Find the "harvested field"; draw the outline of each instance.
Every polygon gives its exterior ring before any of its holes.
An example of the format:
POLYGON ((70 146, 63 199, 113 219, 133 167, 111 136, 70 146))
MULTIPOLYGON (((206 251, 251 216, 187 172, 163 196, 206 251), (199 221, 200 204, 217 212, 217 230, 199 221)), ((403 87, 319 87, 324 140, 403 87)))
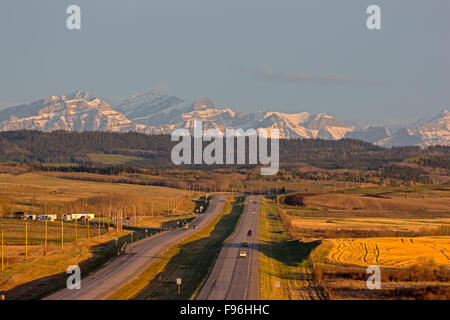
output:
POLYGON ((349 234, 352 232, 361 231, 361 233, 387 235, 396 233, 401 234, 414 236, 425 235, 431 235, 450 236, 450 218, 430 219, 407 219, 385 218, 359 217, 361 218, 333 217, 295 217, 289 216, 294 230, 306 233, 321 231, 323 233, 330 232, 329 237, 333 238, 334 234, 347 232, 349 234))
POLYGON ((304 197, 303 202, 306 206, 345 210, 411 210, 415 211, 420 210, 440 210, 448 212, 450 207, 450 197, 448 193, 446 197, 436 197, 423 199, 421 198, 414 198, 365 195, 361 195, 330 193, 332 194, 324 194, 308 196, 304 197))
POLYGON ((420 263, 424 256, 438 265, 450 266, 450 237, 425 237, 421 238, 379 238, 357 239, 342 239, 324 240, 331 243, 332 247, 327 256, 328 260, 334 263, 359 266, 377 265, 381 267, 396 268, 406 268, 420 263))

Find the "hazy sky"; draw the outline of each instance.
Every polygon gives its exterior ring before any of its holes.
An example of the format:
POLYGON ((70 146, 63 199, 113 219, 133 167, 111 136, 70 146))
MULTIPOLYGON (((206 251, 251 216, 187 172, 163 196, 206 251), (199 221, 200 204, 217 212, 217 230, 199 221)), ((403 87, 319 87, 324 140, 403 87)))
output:
POLYGON ((84 1, 42 0, 1 0, 0 9, 0 107, 30 102, 39 98, 84 90, 111 101, 156 87, 168 87, 174 95, 191 99, 207 95, 220 107, 229 106, 238 111, 270 110, 286 112, 324 112, 344 120, 375 124, 405 122, 437 113, 450 105, 450 0, 339 0, 221 0, 164 0, 142 1, 88 0, 84 1), (381 6, 382 30, 369 31, 366 26, 366 9, 371 3, 381 6), (71 3, 81 6, 82 30, 67 30, 66 25, 66 9, 71 3))

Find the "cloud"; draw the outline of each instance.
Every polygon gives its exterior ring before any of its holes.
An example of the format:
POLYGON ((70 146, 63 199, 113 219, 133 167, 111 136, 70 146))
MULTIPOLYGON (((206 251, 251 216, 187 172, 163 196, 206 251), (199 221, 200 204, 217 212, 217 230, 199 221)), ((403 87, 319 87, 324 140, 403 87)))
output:
POLYGON ((318 85, 334 85, 357 84, 380 84, 373 81, 358 79, 342 75, 331 74, 321 75, 304 73, 294 72, 282 72, 273 70, 270 66, 264 66, 263 68, 256 70, 252 70, 246 69, 245 72, 250 73, 262 80, 267 81, 283 83, 305 84, 318 85))

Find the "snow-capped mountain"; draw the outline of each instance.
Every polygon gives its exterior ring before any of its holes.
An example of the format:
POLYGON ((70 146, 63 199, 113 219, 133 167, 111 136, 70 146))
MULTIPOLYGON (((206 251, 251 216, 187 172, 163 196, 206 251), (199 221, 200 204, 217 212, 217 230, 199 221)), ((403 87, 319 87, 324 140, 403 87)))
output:
POLYGON ((165 124, 174 123, 180 120, 180 116, 183 112, 187 112, 189 108, 189 103, 185 100, 174 96, 170 96, 158 90, 153 90, 146 93, 139 93, 131 96, 120 104, 114 107, 114 109, 124 114, 130 120, 149 126, 158 126, 164 123, 165 124))
POLYGON ((94 130, 109 131, 144 131, 146 126, 134 123, 128 119, 121 113, 113 109, 105 102, 97 98, 93 97, 87 92, 80 91, 67 95, 55 96, 37 101, 30 104, 9 108, 0 112, 0 130, 4 131, 9 130, 20 130, 24 129, 50 131, 57 130, 80 131, 94 130))
POLYGON ((346 133, 351 131, 353 127, 323 113, 314 115, 305 112, 292 114, 277 112, 270 112, 236 113, 230 108, 217 108, 209 97, 203 97, 191 102, 155 91, 144 94, 140 94, 129 97, 114 109, 124 113, 131 120, 138 123, 159 128, 161 132, 169 133, 174 130, 180 128, 192 129, 195 121, 202 121, 204 129, 214 128, 224 133, 227 128, 242 129, 278 129, 282 138, 313 138, 336 139, 343 138, 346 133))
POLYGON ((411 128, 402 128, 398 129, 388 136, 380 140, 375 142, 376 144, 389 147, 394 146, 419 145, 424 147, 434 145, 443 145, 450 146, 450 112, 445 108, 440 114, 429 119, 420 120, 413 124, 411 128))
POLYGON ((426 122, 417 125, 412 128, 413 134, 422 138, 422 145, 434 145, 439 144, 444 145, 448 145, 450 141, 450 113, 446 108, 439 115, 433 118, 426 122))
POLYGON ((363 129, 356 129, 347 133, 346 132, 345 138, 357 139, 373 143, 376 143, 391 136, 391 133, 389 129, 384 127, 372 127, 368 127, 363 129))
POLYGON ((121 132, 134 131, 150 134, 170 133, 174 130, 180 128, 192 129, 195 121, 202 121, 204 129, 214 128, 225 134, 226 128, 241 129, 279 129, 280 138, 317 138, 335 140, 345 138, 358 139, 388 147, 394 146, 413 145, 429 146, 438 144, 450 146, 450 113, 446 110, 437 116, 417 122, 409 128, 366 127, 362 129, 356 126, 347 124, 329 115, 323 113, 313 114, 302 112, 289 114, 280 112, 260 111, 247 113, 234 111, 229 107, 217 108, 209 97, 203 97, 191 102, 156 90, 146 93, 136 94, 114 107, 82 90, 68 95, 54 96, 25 105, 10 108, 0 111, 0 131, 24 129, 50 131, 56 130, 83 131, 93 130, 121 132))

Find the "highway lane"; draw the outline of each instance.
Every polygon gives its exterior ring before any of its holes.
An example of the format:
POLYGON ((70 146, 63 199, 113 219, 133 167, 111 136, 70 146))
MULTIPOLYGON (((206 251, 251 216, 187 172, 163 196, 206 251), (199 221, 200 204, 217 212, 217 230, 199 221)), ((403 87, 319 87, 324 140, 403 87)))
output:
POLYGON ((196 297, 197 300, 255 300, 259 298, 259 250, 258 246, 259 240, 259 210, 260 205, 258 196, 250 196, 246 198, 243 212, 235 232, 228 238, 220 252, 211 272, 196 297), (240 251, 245 251, 247 256, 246 258, 239 257, 240 251), (243 242, 249 242, 249 247, 243 247, 243 242), (252 231, 251 236, 248 236, 248 230, 252 231))
POLYGON ((215 195, 211 201, 206 213, 200 215, 192 222, 188 230, 182 229, 168 231, 152 236, 148 238, 127 246, 125 254, 115 259, 99 270, 81 280, 81 289, 76 289, 70 290, 66 288, 48 296, 44 300, 98 300, 105 299, 113 293, 134 279, 148 267, 153 262, 154 262, 163 251, 179 241, 199 231, 210 224, 214 218, 222 212, 226 195, 215 195))

